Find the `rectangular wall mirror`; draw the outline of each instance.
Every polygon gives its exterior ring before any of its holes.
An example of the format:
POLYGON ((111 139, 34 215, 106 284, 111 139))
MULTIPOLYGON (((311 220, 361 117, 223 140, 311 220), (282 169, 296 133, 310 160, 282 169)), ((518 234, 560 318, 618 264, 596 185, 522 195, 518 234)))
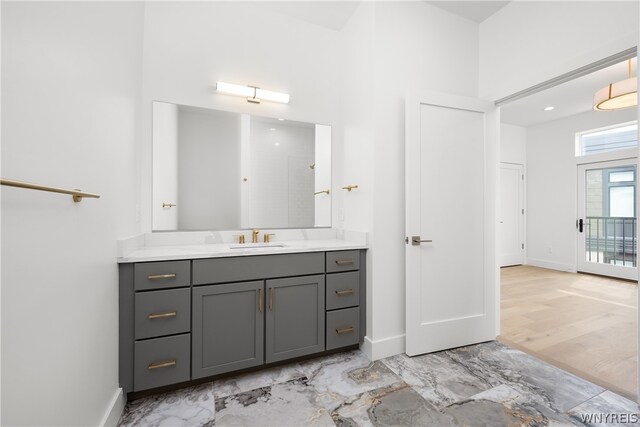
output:
POLYGON ((257 228, 306 228, 331 226, 331 126, 256 116, 162 102, 153 102, 153 231, 219 230, 257 228))

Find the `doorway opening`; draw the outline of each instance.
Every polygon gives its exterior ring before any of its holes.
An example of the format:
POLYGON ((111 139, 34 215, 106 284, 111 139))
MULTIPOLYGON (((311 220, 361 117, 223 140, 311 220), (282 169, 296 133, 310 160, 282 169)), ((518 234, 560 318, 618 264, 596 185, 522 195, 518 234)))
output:
POLYGON ((637 107, 608 112, 593 111, 593 96, 601 88, 625 76, 629 58, 633 57, 633 69, 637 70, 636 50, 616 55, 617 61, 605 60, 591 72, 559 77, 554 84, 543 84, 498 102, 501 106, 500 242, 499 259, 501 270, 501 328, 499 340, 629 398, 637 399, 638 356, 637 183, 638 148, 637 107), (515 236, 520 235, 513 223, 515 209, 520 206, 523 224, 521 258, 515 256, 515 236), (523 187, 521 194, 514 186, 515 181, 504 165, 522 165, 523 187))

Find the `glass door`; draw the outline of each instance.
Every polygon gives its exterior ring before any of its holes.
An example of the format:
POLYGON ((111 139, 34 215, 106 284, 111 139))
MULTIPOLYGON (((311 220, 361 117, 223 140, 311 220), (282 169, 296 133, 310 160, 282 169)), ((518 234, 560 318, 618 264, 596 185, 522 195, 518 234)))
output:
POLYGON ((633 280, 637 280, 636 201, 636 190, 637 172, 635 159, 619 160, 578 166, 578 219, 576 225, 578 236, 578 271, 633 280))

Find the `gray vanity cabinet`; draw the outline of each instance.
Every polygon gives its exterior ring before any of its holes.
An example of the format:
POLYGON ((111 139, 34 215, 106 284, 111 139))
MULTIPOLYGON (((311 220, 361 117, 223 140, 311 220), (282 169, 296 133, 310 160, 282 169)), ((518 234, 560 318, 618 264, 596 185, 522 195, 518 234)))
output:
POLYGON ((365 330, 366 250, 333 251, 254 255, 127 263, 120 264, 120 317, 119 321, 120 385, 128 399, 163 387, 193 384, 215 376, 355 346, 363 342, 365 330))
POLYGON ((320 352, 325 350, 325 275, 315 275, 266 281, 266 296, 267 300, 265 345, 266 349, 266 362, 269 363, 320 352))
POLYGON ((264 328, 264 281, 248 282, 194 287, 192 291, 192 378, 195 379, 264 364, 263 332, 264 328))

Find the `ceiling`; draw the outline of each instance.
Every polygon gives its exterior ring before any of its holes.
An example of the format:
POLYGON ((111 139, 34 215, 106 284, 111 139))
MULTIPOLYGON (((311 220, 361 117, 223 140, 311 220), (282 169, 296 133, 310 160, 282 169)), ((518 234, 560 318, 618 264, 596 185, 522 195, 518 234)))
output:
POLYGON ((341 30, 359 5, 360 1, 259 1, 254 4, 264 9, 328 28, 335 30, 341 30))
POLYGON ((466 18, 475 22, 480 23, 487 19, 508 4, 511 1, 464 1, 450 0, 448 1, 426 1, 430 4, 462 17, 466 18))
MULTIPOLYGON (((628 78, 627 61, 620 63, 570 81, 560 85, 510 103, 503 106, 501 110, 501 122, 526 127, 532 126, 585 112, 592 110, 593 96, 595 92, 611 83, 628 78), (553 111, 543 111, 546 106, 554 106, 553 111)), ((634 75, 637 75, 637 58, 633 58, 633 65, 634 75)))
MULTIPOLYGON (((338 31, 342 29, 359 5, 361 1, 351 0, 342 1, 320 0, 314 1, 257 1, 255 5, 269 11, 281 14, 338 31)), ((430 4, 454 14, 479 23, 483 21, 507 5, 511 1, 466 1, 450 0, 448 1, 424 1, 430 4)))

